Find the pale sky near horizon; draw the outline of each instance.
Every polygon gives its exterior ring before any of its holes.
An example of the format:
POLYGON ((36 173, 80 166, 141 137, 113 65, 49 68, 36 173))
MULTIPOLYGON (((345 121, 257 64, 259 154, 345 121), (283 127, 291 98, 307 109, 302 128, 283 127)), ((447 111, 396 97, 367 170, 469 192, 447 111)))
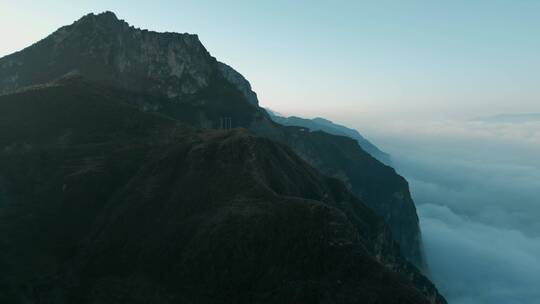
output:
POLYGON ((503 113, 540 112, 540 1, 495 0, 419 1, 219 1, 72 1, 62 0, 34 1, 24 0, 12 1, 0 0, 0 57, 21 49, 46 36, 62 25, 70 24, 84 14, 109 10, 134 26, 153 30, 196 33, 212 55, 234 67, 248 79, 259 96, 260 104, 285 114, 327 117, 334 120, 351 121, 379 115, 393 117, 473 117, 503 113))

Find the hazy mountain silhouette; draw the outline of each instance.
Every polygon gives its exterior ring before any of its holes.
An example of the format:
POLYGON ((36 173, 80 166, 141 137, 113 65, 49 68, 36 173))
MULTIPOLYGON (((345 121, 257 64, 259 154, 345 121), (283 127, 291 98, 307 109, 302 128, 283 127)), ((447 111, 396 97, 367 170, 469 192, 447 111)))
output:
POLYGON ((540 113, 524 113, 520 114, 500 114, 492 116, 486 117, 476 118, 475 121, 478 121, 492 123, 524 123, 529 122, 540 121, 540 113))
POLYGON ((288 126, 297 126, 307 128, 312 131, 316 131, 320 130, 330 134, 350 137, 351 138, 357 141, 361 148, 380 161, 387 165, 391 165, 391 160, 389 155, 381 150, 368 140, 361 135, 358 131, 336 123, 324 118, 319 117, 312 119, 307 119, 295 116, 284 117, 273 111, 266 109, 272 119, 277 123, 288 126))

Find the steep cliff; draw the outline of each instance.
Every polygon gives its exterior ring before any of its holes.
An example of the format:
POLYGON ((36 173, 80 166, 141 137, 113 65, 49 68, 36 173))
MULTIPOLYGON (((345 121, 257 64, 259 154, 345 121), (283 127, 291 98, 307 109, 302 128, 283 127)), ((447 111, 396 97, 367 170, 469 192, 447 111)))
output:
POLYGON ((228 65, 222 62, 218 62, 218 66, 221 73, 225 78, 228 81, 236 87, 244 96, 249 102, 255 105, 258 105, 258 99, 256 93, 252 89, 251 85, 248 80, 244 78, 241 74, 228 65))
POLYGON ((355 140, 342 136, 336 136, 320 131, 311 132, 299 127, 289 127, 283 129, 278 135, 268 134, 269 137, 287 144, 305 160, 324 174, 342 180, 348 189, 375 211, 391 228, 394 239, 399 243, 401 250, 407 258, 421 269, 425 268, 421 248, 421 234, 419 228, 419 222, 415 206, 410 194, 407 181, 396 173, 394 169, 381 163, 361 148, 355 140))

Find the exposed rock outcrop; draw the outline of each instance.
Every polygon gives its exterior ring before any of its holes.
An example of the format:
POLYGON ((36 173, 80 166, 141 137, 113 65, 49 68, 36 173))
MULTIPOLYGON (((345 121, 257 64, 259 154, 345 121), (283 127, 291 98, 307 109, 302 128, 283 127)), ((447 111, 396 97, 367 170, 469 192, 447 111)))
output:
POLYGON ((48 82, 70 73, 78 73, 89 79, 104 83, 110 83, 126 89, 160 95, 164 93, 171 99, 177 99, 197 92, 208 85, 216 60, 210 56, 195 34, 161 33, 137 29, 120 20, 110 11, 98 15, 90 14, 85 16, 71 25, 63 27, 44 39, 24 50, 0 59, 0 93, 8 92, 20 87, 48 82))
POLYGON ((241 74, 226 64, 218 61, 218 66, 221 73, 225 78, 228 81, 232 84, 243 94, 247 101, 255 105, 258 105, 258 99, 256 93, 252 89, 251 85, 248 80, 244 78, 241 74))

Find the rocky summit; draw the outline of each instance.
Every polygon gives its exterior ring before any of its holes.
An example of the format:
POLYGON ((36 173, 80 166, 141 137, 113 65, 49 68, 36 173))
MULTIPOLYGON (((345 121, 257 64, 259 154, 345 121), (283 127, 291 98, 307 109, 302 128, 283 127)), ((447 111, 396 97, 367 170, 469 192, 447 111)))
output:
POLYGON ((0 303, 273 303, 277 302, 314 303, 446 303, 419 269, 423 265, 416 212, 405 180, 364 151, 355 140, 322 132, 309 132, 275 123, 260 106, 248 81, 239 73, 211 56, 195 35, 153 32, 134 28, 110 12, 88 15, 22 51, 0 58, 0 227, 7 232, 0 242, 0 303), (234 130, 219 130, 225 117, 234 130))
POLYGON ((199 40, 196 35, 171 33, 157 33, 133 28, 123 21, 117 19, 113 13, 108 12, 99 15, 89 14, 69 26, 62 27, 45 39, 26 49, 3 59, 0 65, 0 92, 6 92, 19 87, 46 82, 71 73, 83 75, 88 78, 103 83, 110 83, 126 89, 157 94, 165 93, 171 99, 180 98, 188 94, 192 94, 207 86, 212 72, 212 59, 199 40))

